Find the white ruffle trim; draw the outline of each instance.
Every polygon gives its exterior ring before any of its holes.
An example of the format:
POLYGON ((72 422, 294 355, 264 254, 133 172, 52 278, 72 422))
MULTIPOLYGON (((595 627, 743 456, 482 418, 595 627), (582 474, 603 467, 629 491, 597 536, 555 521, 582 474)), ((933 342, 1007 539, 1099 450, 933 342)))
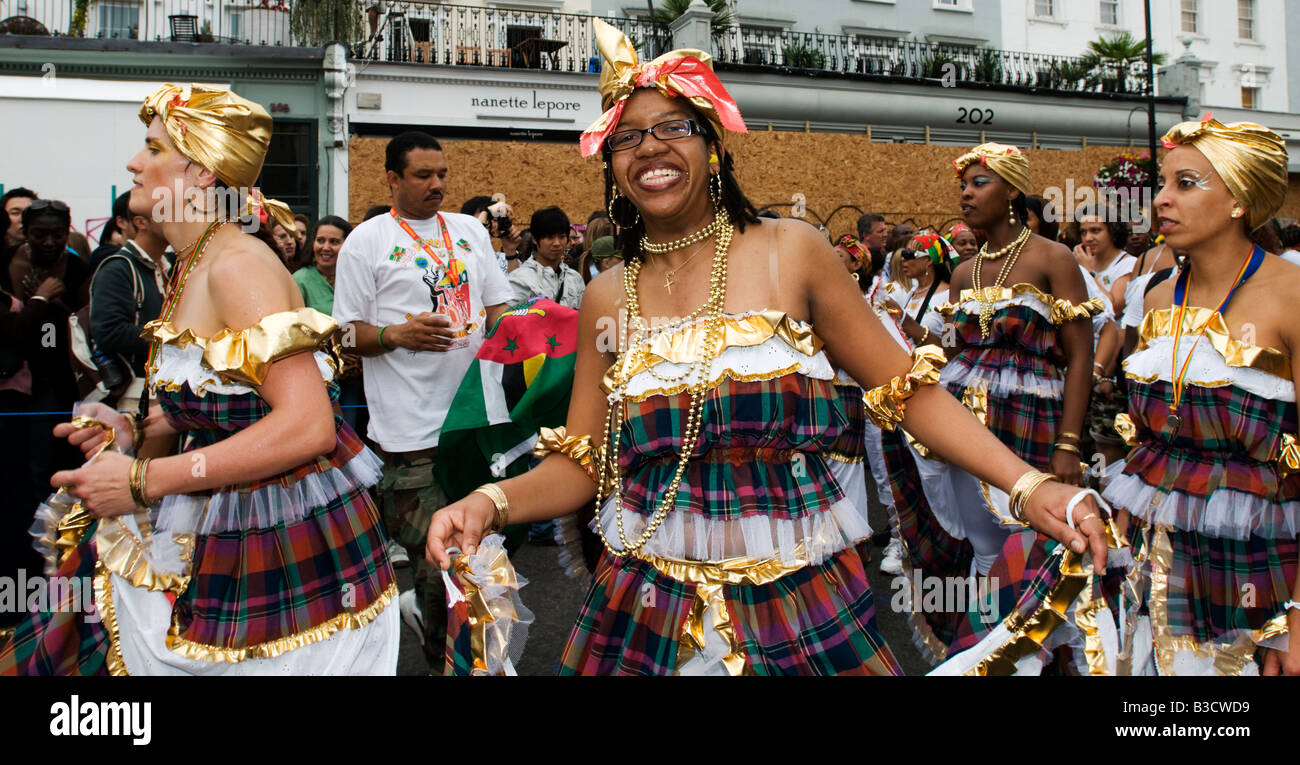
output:
POLYGON ((977 366, 964 370, 957 365, 949 364, 941 371, 940 384, 944 385, 957 384, 964 388, 976 385, 987 388, 990 396, 1003 397, 1030 395, 1041 398, 1063 399, 1064 383, 1062 378, 1046 380, 1032 374, 1023 373, 1015 367, 988 368, 977 366))
MULTIPOLYGON (((1254 368, 1229 366, 1215 348, 1204 337, 1198 344, 1193 336, 1185 335, 1180 342, 1178 365, 1180 369, 1190 353, 1194 354, 1185 378, 1186 384, 1209 388, 1231 385, 1264 398, 1289 402, 1296 401, 1294 383, 1254 368)), ((1130 356, 1124 363, 1126 374, 1131 378, 1145 381, 1155 379, 1171 382, 1173 338, 1162 336, 1154 339, 1141 351, 1130 356)))
POLYGON ((281 523, 292 524, 301 521, 314 510, 327 505, 341 495, 379 483, 383 461, 367 448, 341 467, 307 475, 286 488, 279 484, 266 485, 250 492, 220 491, 210 496, 186 495, 168 495, 162 499, 156 526, 159 532, 203 535, 224 532, 271 528, 281 523))
MULTIPOLYGON (((150 386, 178 386, 187 383, 195 394, 201 397, 210 392, 226 395, 236 395, 254 392, 254 388, 242 383, 223 383, 217 374, 202 363, 204 349, 196 343, 181 348, 170 344, 161 344, 157 361, 157 370, 150 380, 150 386)), ((330 381, 335 377, 327 355, 324 351, 315 351, 314 358, 324 381, 330 381)))
MULTIPOLYGON (((734 346, 725 348, 712 363, 706 379, 715 385, 724 377, 735 379, 768 379, 791 369, 812 379, 833 380, 836 373, 825 353, 820 351, 811 357, 793 348, 776 334, 762 343, 752 346, 734 346)), ((694 384, 697 378, 694 374, 687 375, 684 379, 670 383, 659 380, 648 371, 643 371, 631 377, 624 395, 634 398, 641 398, 657 392, 694 384)), ((655 370, 664 377, 672 378, 685 373, 690 369, 690 364, 663 361, 655 366, 655 370)))
MULTIPOLYGON (((792 564, 801 559, 811 565, 817 565, 849 546, 869 537, 872 533, 865 516, 850 500, 840 500, 827 509, 798 519, 780 519, 759 515, 726 520, 709 519, 686 511, 670 511, 659 528, 642 549, 645 553, 671 559, 704 562, 718 562, 731 558, 780 559, 783 563, 792 564), (797 555, 800 545, 804 555, 797 555)), ((605 538, 612 546, 620 545, 612 498, 606 501, 600 516, 605 538)), ((625 507, 623 511, 624 532, 629 542, 639 538, 646 524, 645 517, 625 507)))
POLYGON ((1113 506, 1128 509, 1133 515, 1150 523, 1221 538, 1247 540, 1253 535, 1268 539, 1293 538, 1300 534, 1300 501, 1277 502, 1248 493, 1227 489, 1215 490, 1208 499, 1190 495, 1179 491, 1169 492, 1151 485, 1134 475, 1121 474, 1111 479, 1103 495, 1113 506))
POLYGON ((568 578, 585 584, 590 581, 592 574, 587 567, 583 554, 582 539, 577 514, 571 513, 554 519, 554 538, 557 544, 557 560, 568 578))

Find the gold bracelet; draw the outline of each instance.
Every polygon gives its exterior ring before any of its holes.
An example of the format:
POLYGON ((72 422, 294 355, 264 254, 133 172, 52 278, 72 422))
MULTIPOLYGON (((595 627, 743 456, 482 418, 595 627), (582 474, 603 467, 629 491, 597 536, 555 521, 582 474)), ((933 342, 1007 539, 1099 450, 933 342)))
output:
POLYGON ((1058 434, 1058 439, 1071 439, 1077 441, 1080 439, 1080 435, 1072 432, 1065 431, 1058 434))
POLYGON ((928 327, 923 327, 924 332, 922 337, 919 342, 920 345, 926 345, 931 332, 928 327))
POLYGON ((1053 445, 1053 450, 1062 450, 1073 453, 1081 457, 1082 455, 1078 446, 1073 444, 1062 442, 1058 442, 1053 445))
POLYGON ((1032 493, 1045 482, 1053 479, 1053 475, 1035 470, 1030 470, 1020 477, 1014 485, 1010 494, 1009 511, 1013 519, 1022 524, 1028 526, 1028 522, 1024 518, 1024 509, 1032 493))
POLYGON ((494 505, 496 516, 496 522, 494 530, 499 531, 508 524, 509 510, 508 500, 502 489, 496 483, 488 483, 477 488, 471 493, 479 493, 489 498, 494 505))
POLYGON ((146 508, 151 506, 147 496, 146 486, 147 468, 152 458, 135 458, 132 463, 129 474, 129 486, 133 499, 138 507, 146 508))

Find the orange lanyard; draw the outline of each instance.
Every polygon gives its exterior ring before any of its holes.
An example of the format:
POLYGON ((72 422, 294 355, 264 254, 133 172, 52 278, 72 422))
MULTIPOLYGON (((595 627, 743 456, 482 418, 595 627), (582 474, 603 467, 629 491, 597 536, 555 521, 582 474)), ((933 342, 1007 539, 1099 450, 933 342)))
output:
POLYGON ((1180 274, 1175 286, 1175 302, 1178 310, 1173 328, 1174 338, 1172 368, 1173 399, 1168 408, 1171 414, 1177 412, 1180 406, 1185 377, 1196 346, 1215 316, 1220 316, 1239 287, 1250 277, 1263 261, 1263 250, 1256 245, 1242 264, 1226 296, 1218 307, 1195 332, 1195 341, 1180 369, 1178 365, 1178 355, 1187 303, 1186 291, 1190 284, 1191 273, 1189 269, 1180 274))
MULTIPOLYGON (((441 271, 446 272, 447 266, 426 241, 418 235, 405 219, 399 216, 393 207, 389 212, 393 218, 403 229, 435 262, 441 271)), ((449 258, 454 258, 452 243, 446 223, 440 213, 436 213, 436 218, 440 226, 444 245, 449 258)))

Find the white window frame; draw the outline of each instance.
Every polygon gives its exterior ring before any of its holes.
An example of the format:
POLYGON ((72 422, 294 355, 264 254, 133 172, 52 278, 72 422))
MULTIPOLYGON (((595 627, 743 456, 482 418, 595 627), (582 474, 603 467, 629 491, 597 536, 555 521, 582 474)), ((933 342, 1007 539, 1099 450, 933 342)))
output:
POLYGON ((932 0, 932 6, 933 10, 942 11, 968 13, 973 13, 972 0, 932 0))
POLYGON ((1238 0, 1237 7, 1237 39, 1242 40, 1257 40, 1256 20, 1257 18, 1256 14, 1257 8, 1254 0, 1238 0), (1241 29, 1243 21, 1248 23, 1250 34, 1245 36, 1241 35, 1241 29), (1246 17, 1242 16, 1243 1, 1248 5, 1244 6, 1250 10, 1250 15, 1246 17))
POLYGON ((1107 27, 1120 27, 1121 15, 1120 0, 1099 0, 1098 9, 1098 15, 1099 23, 1107 27), (1105 17, 1107 7, 1114 8, 1113 20, 1109 20, 1105 17))
POLYGON ((1042 19, 1057 19, 1059 12, 1059 3, 1062 0, 1032 0, 1033 4, 1033 18, 1042 19), (1040 3, 1047 3, 1048 8, 1048 12, 1043 14, 1040 10, 1040 3))
POLYGON ((1182 34, 1200 35, 1199 14, 1199 0, 1180 0, 1179 10, 1180 28, 1182 34), (1186 29, 1186 21, 1189 15, 1191 20, 1192 29, 1186 29), (1191 4, 1191 8, 1184 7, 1189 3, 1191 4))
MULTIPOLYGON (((104 26, 104 13, 110 9, 114 9, 126 11, 135 11, 135 27, 138 36, 139 32, 141 7, 140 3, 133 0, 111 0, 113 1, 95 3, 93 7, 96 13, 97 32, 107 35, 111 28, 104 26)), ((128 36, 117 39, 136 39, 129 36, 130 28, 126 30, 128 36)))

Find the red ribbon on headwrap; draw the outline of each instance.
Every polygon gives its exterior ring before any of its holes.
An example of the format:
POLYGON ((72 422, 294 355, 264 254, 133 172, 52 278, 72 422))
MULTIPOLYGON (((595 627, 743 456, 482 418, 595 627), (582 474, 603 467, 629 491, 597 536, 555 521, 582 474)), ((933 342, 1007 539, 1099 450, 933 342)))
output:
POLYGON ((635 60, 635 52, 622 34, 598 19, 593 19, 605 64, 614 76, 602 76, 601 86, 606 98, 613 97, 614 103, 579 137, 582 156, 590 156, 598 152, 604 140, 617 129, 627 99, 636 88, 653 86, 666 97, 687 97, 712 120, 716 114, 717 123, 730 132, 745 133, 747 129, 737 106, 708 63, 684 51, 671 51, 643 65, 635 60))

